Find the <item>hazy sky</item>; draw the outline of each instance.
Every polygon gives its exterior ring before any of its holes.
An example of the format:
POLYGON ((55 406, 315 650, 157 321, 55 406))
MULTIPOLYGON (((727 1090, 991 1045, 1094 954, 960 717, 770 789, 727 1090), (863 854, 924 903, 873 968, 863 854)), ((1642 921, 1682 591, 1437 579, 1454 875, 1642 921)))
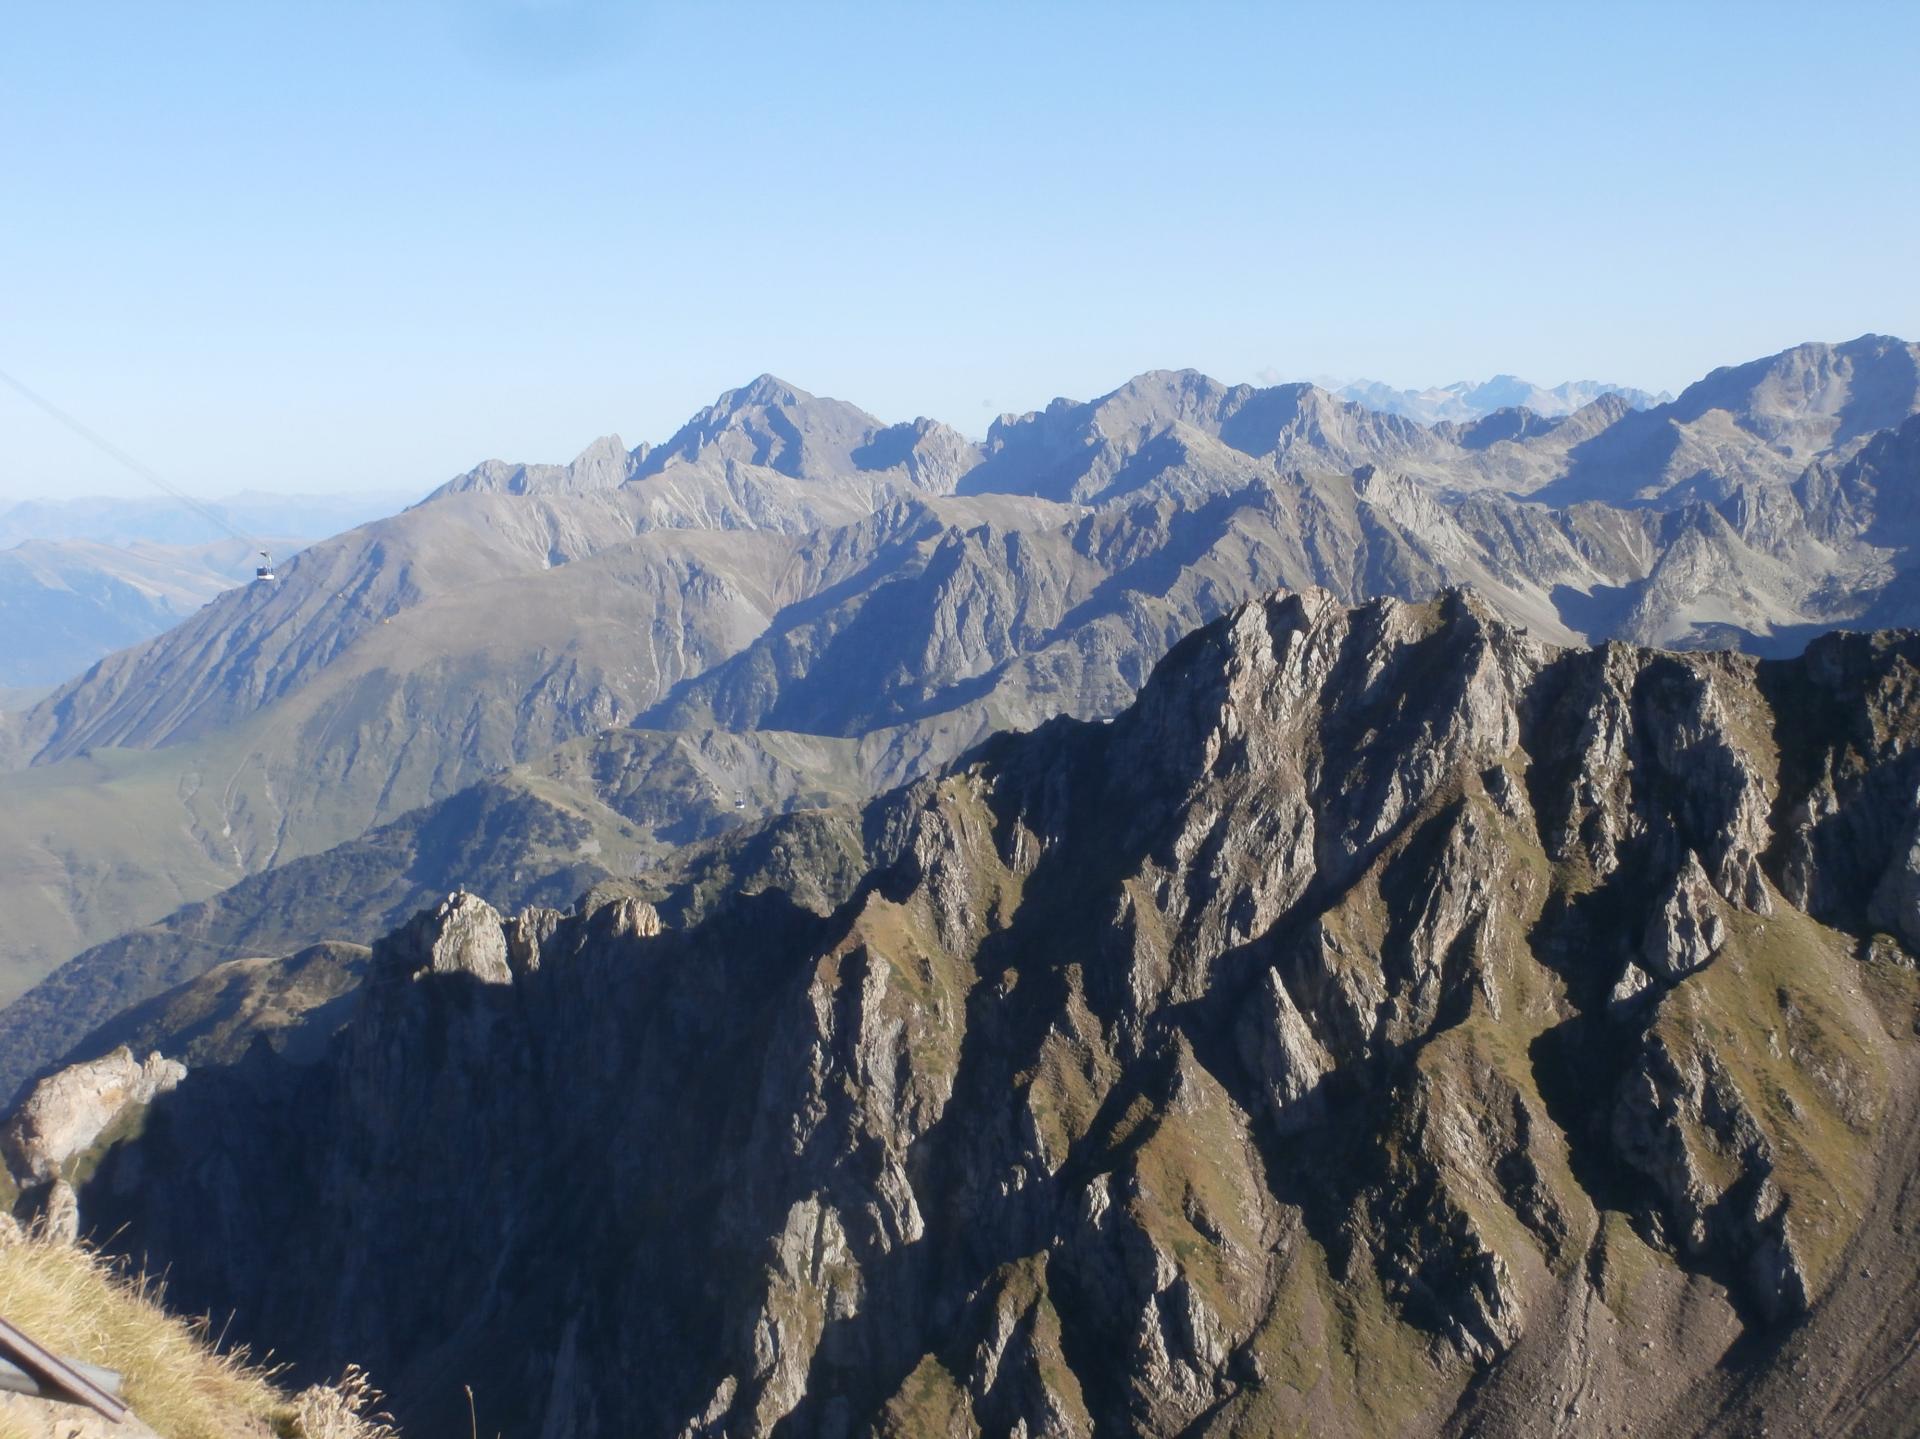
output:
MULTIPOLYGON (((187 489, 427 487, 484 456, 564 460, 601 432, 657 440, 720 391, 765 370, 897 420, 928 412, 978 435, 995 413, 1103 391, 1142 369, 1192 365, 1228 381, 1361 374, 1411 386, 1511 370, 1544 383, 1586 377, 1676 389, 1715 365, 1870 329, 1920 337, 1920 5, 1292 4, 608 5, 565 0, 96 5, 80 0, 0 0, 0 364, 187 489)), ((140 485, 0 389, 0 497, 140 485)))

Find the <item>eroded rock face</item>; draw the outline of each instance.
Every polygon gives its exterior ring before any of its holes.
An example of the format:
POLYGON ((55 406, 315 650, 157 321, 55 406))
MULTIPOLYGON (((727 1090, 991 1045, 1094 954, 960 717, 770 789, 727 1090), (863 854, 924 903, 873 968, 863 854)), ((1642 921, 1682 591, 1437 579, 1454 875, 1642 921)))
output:
POLYGON ((141 1062, 124 1046, 99 1059, 69 1067, 41 1080, 0 1130, 0 1145, 9 1167, 21 1181, 37 1185, 55 1179, 64 1163, 88 1148, 123 1115, 177 1086, 186 1074, 185 1066, 154 1053, 141 1062))
POLYGON ((1648 925, 1640 959, 1647 971, 1674 983, 1706 965, 1725 942, 1726 928, 1718 912, 1715 894, 1695 853, 1690 849, 1648 925))
MULTIPOLYGON (((1837 1261, 1871 1204, 1877 1137, 1912 1035, 1855 981, 1875 899, 1912 845, 1916 786, 1874 778, 1909 752, 1826 718, 1851 702, 1885 733, 1885 676, 1920 644, 1909 636, 1828 670, 1624 648, 1561 652, 1501 623, 1468 594, 1350 609, 1316 592, 1250 603, 1177 645, 1111 726, 1060 722, 988 743, 963 767, 878 800, 862 814, 860 879, 831 879, 796 819, 729 853, 731 897, 592 895, 573 913, 500 914, 456 895, 376 948, 365 1002, 324 1063, 296 1068, 266 1054, 190 1076, 102 1166, 83 1197, 90 1223, 167 1260, 181 1303, 238 1310, 237 1326, 320 1370, 349 1356, 368 1362, 421 1432, 466 1432, 465 1401, 437 1408, 447 1372, 473 1375, 482 1428, 550 1435, 1454 1433, 1524 1434, 1533 1365, 1581 1372, 1579 1425, 1672 1423, 1742 1328, 1790 1324, 1844 1278, 1837 1261), (836 896, 831 915, 794 903, 770 876, 836 896), (1829 710, 1781 712, 1796 685, 1828 694, 1829 710), (1626 1342, 1660 1315, 1658 1351, 1626 1342)), ((1869 959, 1891 995, 1912 971, 1869 959)))
POLYGON ((510 984, 509 944, 499 914, 483 900, 462 891, 450 895, 435 911, 424 911, 385 942, 388 969, 404 969, 410 978, 421 979, 431 975, 465 975, 485 984, 510 984))
POLYGON ((56 1179, 47 1187, 38 1221, 42 1233, 54 1241, 65 1244, 75 1244, 80 1237, 81 1227, 77 1192, 65 1179, 56 1179))

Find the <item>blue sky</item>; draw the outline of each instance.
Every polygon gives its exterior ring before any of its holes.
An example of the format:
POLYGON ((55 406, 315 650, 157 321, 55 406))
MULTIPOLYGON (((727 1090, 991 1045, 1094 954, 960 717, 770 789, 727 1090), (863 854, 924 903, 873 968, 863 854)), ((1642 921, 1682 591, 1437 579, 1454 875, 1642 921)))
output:
MULTIPOLYGON (((1578 376, 1666 388, 1802 339, 1920 333, 1919 5, 1678 5, 610 5, 589 0, 390 0, 384 4, 0 2, 0 364, 189 490, 426 488, 480 458, 565 459, 601 432, 658 440, 719 391, 765 370, 896 419, 931 413, 977 435, 995 413, 1103 391, 1144 368, 1192 365, 1229 381, 1362 374, 1411 386, 1513 371, 1547 384, 1578 376)), ((0 392, 0 497, 140 486, 8 393, 0 392)))

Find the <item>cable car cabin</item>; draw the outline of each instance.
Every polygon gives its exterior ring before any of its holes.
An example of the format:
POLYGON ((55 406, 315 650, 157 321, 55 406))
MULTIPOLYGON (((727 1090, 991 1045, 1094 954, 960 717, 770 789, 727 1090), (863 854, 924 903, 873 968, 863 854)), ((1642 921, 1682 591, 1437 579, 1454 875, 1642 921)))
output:
POLYGON ((267 551, 259 552, 262 562, 256 569, 255 576, 255 583, 271 582, 276 579, 272 564, 271 556, 267 551))

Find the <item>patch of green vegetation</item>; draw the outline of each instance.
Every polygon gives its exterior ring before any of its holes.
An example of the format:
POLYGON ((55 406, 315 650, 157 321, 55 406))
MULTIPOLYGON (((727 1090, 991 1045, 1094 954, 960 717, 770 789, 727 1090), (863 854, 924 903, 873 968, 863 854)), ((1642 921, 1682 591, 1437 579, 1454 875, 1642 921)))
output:
POLYGON ((1236 1121, 1236 1111, 1221 1085, 1183 1048, 1178 1082, 1194 1093, 1176 1105, 1160 1108, 1131 1158, 1140 1193, 1128 1207, 1141 1228, 1173 1255, 1199 1297, 1231 1330, 1245 1331, 1254 1320, 1247 1307, 1253 1296, 1234 1256, 1261 1252, 1261 1235, 1249 1219, 1260 1212, 1262 1184, 1245 1164, 1254 1147, 1251 1138, 1236 1121))
POLYGON ((961 856, 975 880, 985 886, 985 891, 976 896, 976 913, 987 915, 998 928, 1010 926, 1024 898, 1024 878, 1010 869, 1002 860, 996 836, 997 821, 979 777, 970 773, 951 777, 942 784, 941 791, 950 821, 961 842, 961 856))
POLYGON ((908 1376, 897 1393, 884 1406, 875 1430, 877 1439, 955 1439, 976 1439, 980 1433, 963 1390, 952 1374, 934 1355, 925 1355, 908 1376))
POLYGON ((1496 1253, 1512 1264, 1531 1253, 1563 1274, 1578 1262, 1583 1240, 1594 1222, 1592 1205, 1572 1174, 1564 1138, 1547 1117, 1545 1104, 1536 1087, 1528 1047, 1535 1035, 1492 1020, 1477 997, 1468 1019, 1423 1047, 1415 1063, 1428 1085, 1429 1105, 1448 1105, 1454 1113, 1428 1113, 1423 1120, 1425 1130, 1477 1134, 1487 1149, 1488 1169, 1460 1168, 1431 1153, 1406 1160, 1414 1164, 1442 1163, 1441 1183, 1448 1200, 1467 1214, 1496 1253), (1523 1222, 1491 1171, 1506 1150, 1522 1150, 1571 1233, 1556 1258, 1546 1253, 1542 1239, 1523 1222), (1529 1128, 1524 1144, 1514 1126, 1515 1104, 1525 1106, 1529 1128))
POLYGON ((71 955, 115 934, 155 920, 183 903, 213 894, 242 877, 242 862, 197 777, 222 763, 210 745, 191 745, 160 752, 97 749, 61 762, 0 774, 0 908, 9 920, 0 953, 0 1005, 9 1002, 71 955))
POLYGON ((1302 1234, 1289 1249, 1269 1308, 1252 1340, 1265 1377, 1234 1410, 1223 1432, 1238 1436, 1317 1433, 1330 1415, 1344 1417, 1344 1431, 1386 1434, 1401 1432, 1465 1376, 1435 1362, 1430 1338, 1401 1321, 1368 1262, 1355 1264, 1346 1279, 1335 1281, 1319 1245, 1302 1234))
POLYGON ((1463 1361, 1451 1360, 1452 1374, 1435 1363, 1436 1344, 1400 1320, 1370 1266, 1355 1266, 1347 1281, 1337 1287, 1326 1281, 1333 1294, 1339 1346, 1334 1370, 1356 1409, 1367 1417, 1371 1432, 1386 1434, 1403 1430, 1416 1415, 1430 1406, 1435 1392, 1463 1378, 1463 1361))
POLYGON ((1265 1377, 1260 1388, 1267 1391, 1284 1387, 1303 1399, 1323 1384, 1329 1371, 1326 1292, 1323 1257, 1317 1245, 1301 1236, 1283 1259, 1271 1305, 1253 1340, 1265 1377))
POLYGON ((1640 1294, 1650 1276, 1666 1264, 1641 1238, 1623 1212, 1608 1210, 1601 1213, 1599 1241, 1603 1248, 1603 1262, 1600 1269, 1600 1290, 1603 1301, 1628 1327, 1638 1327, 1640 1294))
POLYGON ((1016 1086, 1024 1086, 1026 1103, 1032 1115, 1043 1161, 1049 1173, 1058 1171, 1076 1141, 1087 1132, 1096 1117, 1101 1096, 1087 1072, 1088 1056, 1085 1050, 1054 1028, 1045 1037, 1035 1066, 1015 1077, 1016 1086))
POLYGON ((954 988, 948 984, 951 956, 944 951, 923 895, 914 893, 902 904, 887 899, 877 891, 870 891, 848 934, 848 941, 862 944, 888 966, 891 977, 889 988, 904 994, 920 1007, 930 1008, 954 988))
POLYGON ((1157 1113, 1156 1107, 1146 1095, 1137 1095, 1126 1102, 1123 1109, 1113 1117, 1106 1131, 1097 1137, 1096 1144, 1099 1151, 1110 1153, 1127 1150, 1150 1132, 1157 1113))
POLYGON ((1773 1147, 1778 1183, 1794 1199, 1790 1221, 1798 1250, 1816 1288, 1831 1269, 1868 1203, 1875 1137, 1887 1090, 1887 1062, 1873 1038, 1879 1021, 1859 988, 1860 972, 1848 938, 1783 905, 1773 916, 1730 915, 1731 941, 1713 963, 1678 989, 1659 1028, 1669 1035, 1687 1019, 1697 1024, 1773 1147))

